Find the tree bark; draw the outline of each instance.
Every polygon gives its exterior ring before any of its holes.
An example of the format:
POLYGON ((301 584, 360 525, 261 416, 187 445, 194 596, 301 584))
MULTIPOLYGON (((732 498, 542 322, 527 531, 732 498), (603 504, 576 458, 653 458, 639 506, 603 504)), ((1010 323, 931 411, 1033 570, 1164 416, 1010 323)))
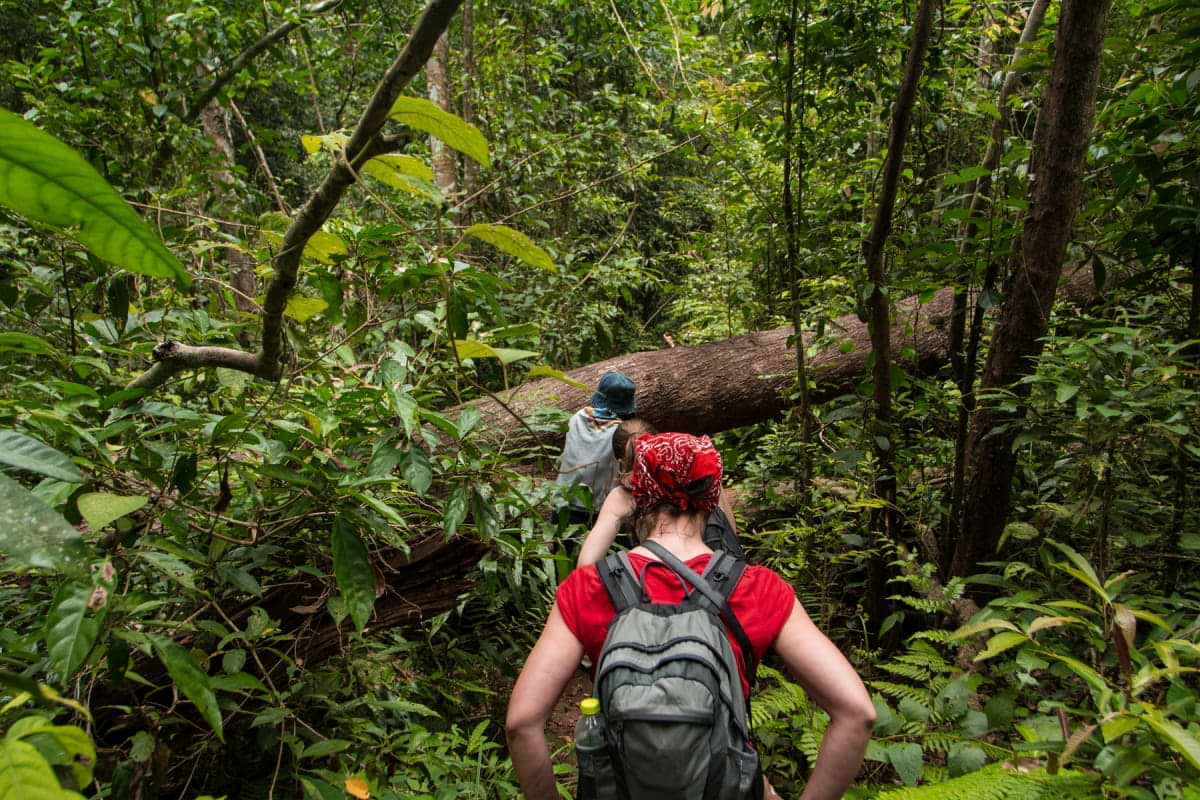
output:
MULTIPOLYGON (((447 33, 443 33, 436 42, 433 53, 426 66, 429 99, 444 111, 453 113, 450 100, 448 71, 449 57, 449 41, 447 33)), ((435 184, 450 203, 457 190, 457 178, 454 152, 440 140, 430 136, 431 164, 435 184)))
MULTIPOLYGON (((1065 0, 1056 36, 1055 59, 1035 134, 1031 162, 1030 210, 1025 222, 1020 249, 1007 282, 1004 304, 996 326, 981 386, 984 390, 1007 388, 1024 398, 1029 388, 1017 382, 1032 371, 1042 347, 1082 189, 1082 172, 1093 120, 1107 13, 1112 0, 1065 0)), ((951 575, 968 575, 979 562, 993 557, 1008 515, 1016 457, 1012 449, 1022 411, 1013 417, 990 404, 981 403, 973 413, 967 461, 970 478, 966 489, 962 528, 951 565, 951 575)))
MULTIPOLYGON (((894 541, 897 532, 896 485, 894 462, 895 440, 892 422, 891 359, 891 330, 884 255, 885 244, 890 231, 912 113, 929 39, 936 0, 921 0, 906 62, 905 73, 894 108, 876 213, 870 233, 863 246, 867 278, 872 287, 867 302, 873 355, 872 371, 874 415, 873 433, 876 464, 875 493, 883 505, 872 512, 872 530, 883 541, 894 541)), ((882 556, 873 556, 870 565, 868 615, 878 625, 886 615, 886 581, 883 574, 885 561, 882 556)))
MULTIPOLYGON (((224 201, 232 194, 236 193, 235 179, 232 173, 235 163, 235 155, 228 133, 228 127, 224 109, 213 98, 199 113, 200 124, 224 165, 213 174, 216 183, 215 192, 221 199, 216 208, 223 210, 226 206, 224 201)), ((254 259, 242 249, 235 247, 225 247, 221 249, 230 268, 230 282, 234 289, 233 300, 238 311, 252 313, 258 308, 255 299, 257 292, 257 283, 254 259)), ((236 238, 240 234, 235 226, 220 222, 219 228, 222 232, 236 238)))

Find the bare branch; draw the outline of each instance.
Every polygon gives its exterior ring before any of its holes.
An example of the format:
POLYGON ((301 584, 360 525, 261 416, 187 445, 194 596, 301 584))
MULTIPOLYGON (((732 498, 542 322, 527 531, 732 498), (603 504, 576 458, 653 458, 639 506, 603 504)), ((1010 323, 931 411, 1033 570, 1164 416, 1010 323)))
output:
POLYGON ((195 347, 168 340, 156 346, 153 351, 155 365, 124 388, 131 389, 143 388, 152 389, 163 384, 181 370, 206 367, 222 367, 265 377, 272 377, 261 373, 259 354, 229 348, 205 346, 195 347))

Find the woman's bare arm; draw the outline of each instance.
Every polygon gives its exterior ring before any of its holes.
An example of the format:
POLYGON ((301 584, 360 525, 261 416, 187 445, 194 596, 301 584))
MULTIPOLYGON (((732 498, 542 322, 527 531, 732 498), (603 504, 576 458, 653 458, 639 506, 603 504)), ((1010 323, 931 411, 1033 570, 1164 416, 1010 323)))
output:
POLYGON ((632 515, 634 507, 632 493, 623 486, 618 485, 609 493, 601 507, 594 525, 585 539, 576 566, 586 566, 601 561, 615 540, 623 521, 632 515))
POLYGON ((583 646, 567 626, 558 610, 554 606, 539 639, 526 661, 514 687, 507 710, 506 728, 508 745, 514 767, 525 797, 529 800, 557 800, 558 796, 544 730, 554 705, 582 660, 583 646))
POLYGON ((852 783, 861 765, 876 718, 876 712, 866 689, 857 673, 835 645, 815 626, 797 600, 791 614, 773 645, 796 680, 831 717, 831 722, 824 735, 815 767, 800 800, 838 800, 852 783))

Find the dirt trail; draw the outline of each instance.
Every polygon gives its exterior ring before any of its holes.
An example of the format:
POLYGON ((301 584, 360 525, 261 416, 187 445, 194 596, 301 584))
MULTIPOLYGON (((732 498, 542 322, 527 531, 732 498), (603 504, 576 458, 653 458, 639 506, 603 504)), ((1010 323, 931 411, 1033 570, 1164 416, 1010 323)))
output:
MULTIPOLYGON (((562 746, 573 743, 574 727, 580 715, 579 702, 590 695, 592 686, 590 674, 582 670, 578 670, 568 683, 555 706, 547 726, 547 733, 551 741, 552 752, 562 746)), ((573 748, 567 748, 560 760, 574 763, 573 748)))

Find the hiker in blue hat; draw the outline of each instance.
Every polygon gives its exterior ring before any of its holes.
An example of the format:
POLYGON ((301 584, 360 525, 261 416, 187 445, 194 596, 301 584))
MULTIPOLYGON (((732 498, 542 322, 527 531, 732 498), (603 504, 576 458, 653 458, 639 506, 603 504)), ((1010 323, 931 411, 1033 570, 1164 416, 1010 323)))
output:
POLYGON ((560 463, 557 482, 565 487, 583 483, 591 490, 591 505, 576 495, 569 502, 569 518, 571 523, 590 525, 596 509, 600 507, 615 482, 617 466, 612 450, 612 436, 621 421, 636 416, 635 384, 626 374, 611 370, 602 376, 589 406, 581 409, 571 417, 560 463))

